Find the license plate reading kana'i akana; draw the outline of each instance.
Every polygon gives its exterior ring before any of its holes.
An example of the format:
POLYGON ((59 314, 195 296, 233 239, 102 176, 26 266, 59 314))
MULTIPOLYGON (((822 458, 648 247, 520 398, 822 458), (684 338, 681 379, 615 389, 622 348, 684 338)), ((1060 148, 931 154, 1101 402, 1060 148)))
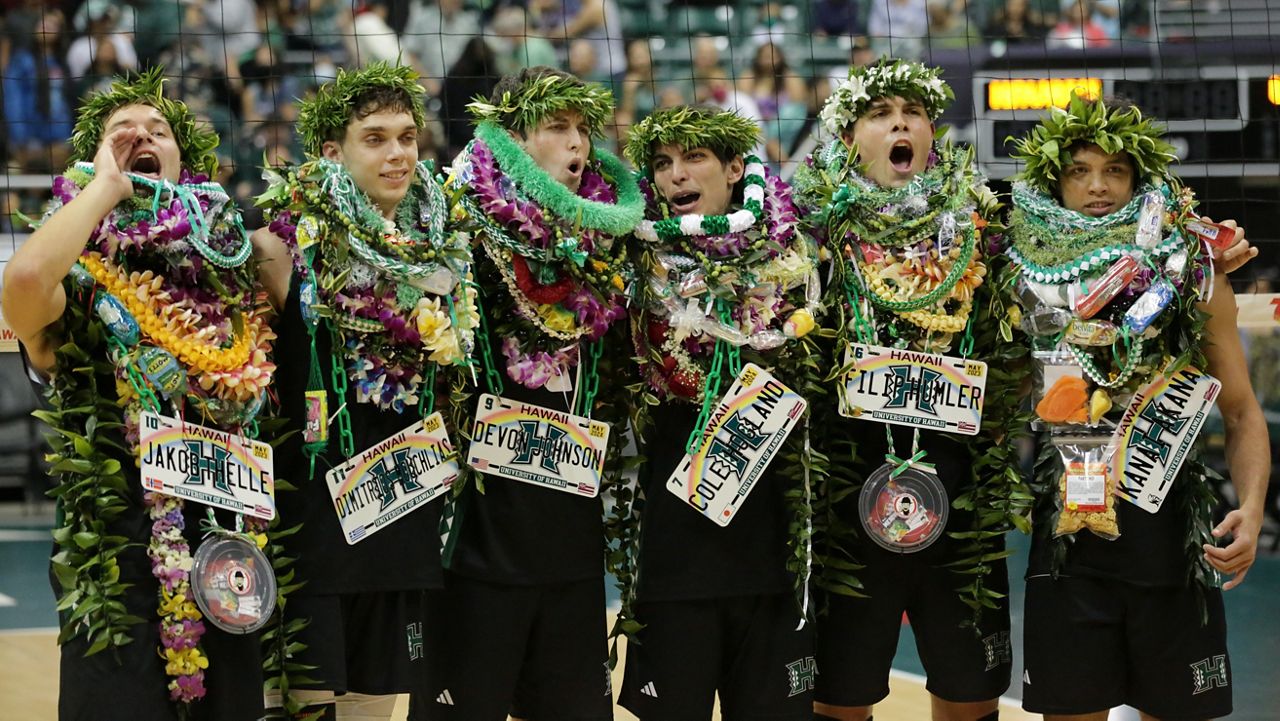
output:
POLYGON ((986 363, 961 358, 860 344, 850 344, 845 363, 853 366, 845 378, 839 413, 847 417, 975 436, 980 428, 987 370, 986 363))
POLYGON ((667 482, 667 489, 694 509, 720 526, 728 526, 760 477, 778 452, 807 407, 804 399, 760 367, 749 363, 744 367, 733 385, 713 410, 694 453, 686 455, 667 482))
POLYGON ((234 434, 146 411, 139 416, 140 432, 139 447, 142 485, 144 489, 268 520, 275 518, 273 456, 271 445, 234 434))
POLYGON ((469 464, 480 472, 594 499, 599 493, 611 427, 607 423, 540 406, 515 401, 484 393, 479 399, 472 439, 467 455, 469 464))
POLYGON ((1187 367, 1169 376, 1160 375, 1133 396, 1113 436, 1116 452, 1112 459, 1112 468, 1118 482, 1116 492, 1119 497, 1151 513, 1159 510, 1191 449, 1221 388, 1221 383, 1213 377, 1192 367, 1187 367))
POLYGON ((459 474, 458 455, 450 441, 441 412, 436 412, 358 454, 326 473, 326 483, 346 541, 353 545, 401 519, 430 501, 443 496, 459 474))

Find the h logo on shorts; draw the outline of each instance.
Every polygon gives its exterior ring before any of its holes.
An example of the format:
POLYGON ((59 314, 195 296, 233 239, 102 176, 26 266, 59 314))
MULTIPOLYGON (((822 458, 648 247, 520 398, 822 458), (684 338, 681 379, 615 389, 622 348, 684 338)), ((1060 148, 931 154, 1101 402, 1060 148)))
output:
POLYGON ((408 648, 410 661, 415 661, 423 656, 423 634, 421 622, 407 624, 406 631, 408 648))
POLYGON ((786 665, 790 687, 789 698, 814 689, 817 672, 815 657, 809 656, 786 665))
POLYGON ((1012 660, 1011 643, 1008 631, 1002 631, 986 637, 982 639, 986 658, 986 664, 985 671, 991 671, 1005 664, 1011 664, 1012 660))
POLYGON ((1229 687, 1225 655, 1217 655, 1191 664, 1193 679, 1195 686, 1193 695, 1209 691, 1217 687, 1229 687))

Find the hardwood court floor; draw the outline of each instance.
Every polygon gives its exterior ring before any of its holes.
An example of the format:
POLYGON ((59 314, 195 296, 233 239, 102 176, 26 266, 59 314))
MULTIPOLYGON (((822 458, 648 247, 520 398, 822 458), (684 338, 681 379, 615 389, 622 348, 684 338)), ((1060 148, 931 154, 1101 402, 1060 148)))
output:
MULTIPOLYGON (((56 718, 58 655, 55 643, 56 633, 51 629, 0 631, 0 717, 0 721, 51 721, 56 718)), ((891 696, 875 708, 876 721, 926 721, 929 716, 929 698, 919 677, 896 671, 890 681, 891 696)), ((1040 718, 1022 711, 1015 702, 1002 703, 1000 711, 1002 721, 1027 721, 1040 718)), ((401 697, 392 721, 403 721, 407 712, 407 697, 401 697)), ((624 709, 616 708, 616 720, 632 721, 636 718, 624 709)), ((620 667, 614 674, 614 689, 621 688, 622 672, 620 667)))

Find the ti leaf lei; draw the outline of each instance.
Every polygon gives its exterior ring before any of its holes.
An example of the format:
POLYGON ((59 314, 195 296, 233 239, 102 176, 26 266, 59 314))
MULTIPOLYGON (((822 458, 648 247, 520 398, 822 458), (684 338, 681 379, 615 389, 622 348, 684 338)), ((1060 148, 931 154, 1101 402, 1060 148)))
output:
MULTIPOLYGON (((1017 470, 1017 441, 1025 431, 1026 417, 1019 411, 1017 392, 1026 372, 1025 345, 1017 343, 1016 313, 1000 290, 1013 282, 1005 261, 985 246, 998 246, 1001 229, 991 222, 1000 207, 972 165, 971 152, 939 147, 935 164, 902 189, 882 189, 856 171, 856 151, 835 140, 807 161, 795 178, 802 209, 831 249, 832 279, 824 299, 832 315, 833 343, 825 350, 833 357, 822 385, 843 382, 845 344, 855 340, 927 347, 937 352, 947 347, 958 327, 930 328, 940 315, 966 315, 961 352, 988 362, 989 377, 981 431, 974 444, 971 476, 951 504, 970 513, 973 526, 948 532, 957 543, 950 565, 963 582, 957 592, 974 613, 968 624, 978 629, 985 609, 992 608, 1001 595, 987 581, 996 561, 1008 554, 1000 548, 1004 534, 1014 527, 1027 531, 1031 497, 1017 470), (900 297, 892 291, 905 286, 899 263, 913 253, 925 261, 930 283, 900 297), (944 224, 951 225, 952 238, 945 253, 953 262, 938 262, 937 241, 944 224), (932 308, 931 317, 919 314, 932 308)), ((842 516, 841 505, 860 490, 869 460, 861 458, 856 441, 837 431, 849 423, 837 415, 835 402, 814 407, 815 444, 829 453, 816 492, 813 528, 815 561, 820 569, 814 584, 831 594, 863 596, 858 573, 863 567, 852 542, 862 533, 857 521, 842 516)))
MULTIPOLYGON (((68 304, 56 331, 64 343, 55 351, 55 367, 48 392, 52 410, 37 413, 56 433, 50 438, 61 520, 54 534, 59 549, 51 561, 61 588, 57 609, 70 613, 58 642, 83 635, 91 654, 131 642, 132 626, 143 621, 125 608, 118 560, 134 539, 118 534, 117 520, 133 512, 134 494, 121 462, 137 452, 139 411, 193 411, 199 422, 254 435, 257 414, 275 369, 268 357, 274 335, 262 320, 265 310, 256 293, 248 240, 238 214, 221 188, 185 171, 178 184, 131 175, 137 194, 119 205, 93 230, 79 264, 73 266, 66 282, 68 304)), ((152 523, 147 552, 157 582, 161 648, 170 697, 183 708, 205 696, 204 674, 209 662, 199 641, 206 628, 189 590, 191 559, 182 500, 152 492, 141 493, 152 523)), ((72 200, 92 178, 92 166, 78 164, 54 180, 54 197, 45 219, 72 200)), ((247 527, 261 543, 263 522, 248 518, 247 527)))

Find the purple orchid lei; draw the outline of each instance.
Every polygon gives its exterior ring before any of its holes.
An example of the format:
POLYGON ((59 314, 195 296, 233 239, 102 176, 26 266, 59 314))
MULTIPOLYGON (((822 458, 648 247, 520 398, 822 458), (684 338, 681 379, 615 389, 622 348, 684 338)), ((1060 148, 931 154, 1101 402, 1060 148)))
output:
MULTIPOLYGON (((510 177, 503 173, 490 149, 479 139, 473 140, 462 166, 461 179, 467 183, 479 210, 505 231, 525 241, 531 249, 543 251, 566 238, 577 238, 580 249, 589 256, 598 249, 612 248, 615 238, 599 229, 575 227, 574 219, 551 217, 540 205, 524 196, 510 177)), ((627 317, 625 297, 616 287, 597 285, 582 277, 567 276, 569 263, 557 273, 561 283, 568 282, 573 286, 555 305, 566 313, 575 327, 564 332, 592 341, 600 339, 614 323, 627 317)), ((576 344, 549 352, 536 349, 514 336, 502 337, 502 348, 509 377, 528 388, 541 388, 552 378, 575 367, 579 356, 576 344)), ((617 203, 618 192, 592 163, 585 169, 576 195, 592 202, 617 203)), ((514 301, 514 314, 537 328, 546 321, 535 307, 539 304, 524 294, 529 290, 516 280, 507 284, 514 301)), ((540 253, 530 260, 541 261, 540 253)))

